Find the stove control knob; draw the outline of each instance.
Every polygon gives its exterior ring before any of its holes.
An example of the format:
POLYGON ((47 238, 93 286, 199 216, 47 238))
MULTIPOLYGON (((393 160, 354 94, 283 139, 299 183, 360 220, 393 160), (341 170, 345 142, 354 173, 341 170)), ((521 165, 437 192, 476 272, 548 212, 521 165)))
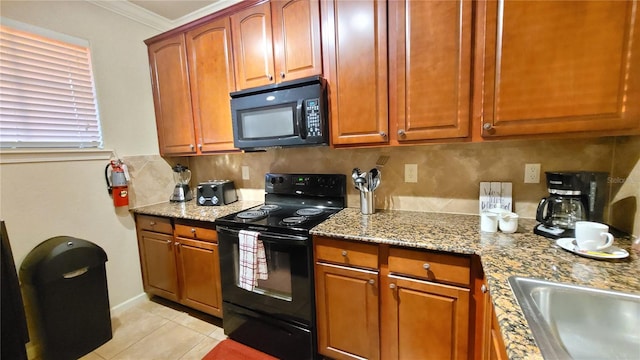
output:
POLYGON ((211 199, 212 203, 215 205, 217 205, 219 202, 219 200, 217 196, 213 196, 211 199))
POLYGON ((283 177, 279 177, 278 179, 279 183, 283 183, 284 182, 284 178, 283 177))
POLYGON ((275 184, 277 180, 276 179, 275 177, 271 177, 270 179, 270 183, 273 184, 275 184))

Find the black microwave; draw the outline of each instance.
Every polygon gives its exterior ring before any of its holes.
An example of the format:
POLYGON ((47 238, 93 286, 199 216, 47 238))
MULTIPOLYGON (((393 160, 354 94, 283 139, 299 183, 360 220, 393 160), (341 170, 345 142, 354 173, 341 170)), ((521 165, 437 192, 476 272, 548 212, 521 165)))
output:
POLYGON ((230 93, 234 139, 234 146, 240 149, 249 150, 256 150, 274 147, 283 147, 325 145, 329 145, 327 102, 327 87, 325 79, 319 76, 312 77, 230 93))

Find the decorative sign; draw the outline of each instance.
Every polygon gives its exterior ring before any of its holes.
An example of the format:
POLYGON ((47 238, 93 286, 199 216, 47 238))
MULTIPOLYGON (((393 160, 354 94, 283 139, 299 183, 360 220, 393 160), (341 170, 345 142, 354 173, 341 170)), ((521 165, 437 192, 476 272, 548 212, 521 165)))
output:
POLYGON ((495 208, 501 208, 512 212, 512 182, 480 182, 479 209, 480 213, 495 208))

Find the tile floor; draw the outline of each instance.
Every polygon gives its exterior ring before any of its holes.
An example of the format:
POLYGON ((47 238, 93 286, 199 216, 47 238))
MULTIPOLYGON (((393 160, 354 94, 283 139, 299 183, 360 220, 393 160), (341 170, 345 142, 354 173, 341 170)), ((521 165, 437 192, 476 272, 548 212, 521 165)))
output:
POLYGON ((187 360, 195 359, 200 360, 217 344, 226 337, 223 332, 221 319, 201 313, 154 296, 151 300, 146 300, 112 317, 113 338, 109 341, 80 360, 187 360))

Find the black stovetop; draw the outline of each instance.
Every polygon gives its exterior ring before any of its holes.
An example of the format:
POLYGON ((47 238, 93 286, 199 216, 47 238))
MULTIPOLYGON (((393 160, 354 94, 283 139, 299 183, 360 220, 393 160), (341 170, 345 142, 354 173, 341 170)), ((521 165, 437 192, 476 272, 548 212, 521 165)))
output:
POLYGON ((346 189, 346 176, 339 174, 270 174, 265 175, 265 203, 258 206, 216 219, 216 224, 232 227, 238 229, 252 229, 264 231, 292 233, 297 232, 305 233, 345 207, 346 189))

